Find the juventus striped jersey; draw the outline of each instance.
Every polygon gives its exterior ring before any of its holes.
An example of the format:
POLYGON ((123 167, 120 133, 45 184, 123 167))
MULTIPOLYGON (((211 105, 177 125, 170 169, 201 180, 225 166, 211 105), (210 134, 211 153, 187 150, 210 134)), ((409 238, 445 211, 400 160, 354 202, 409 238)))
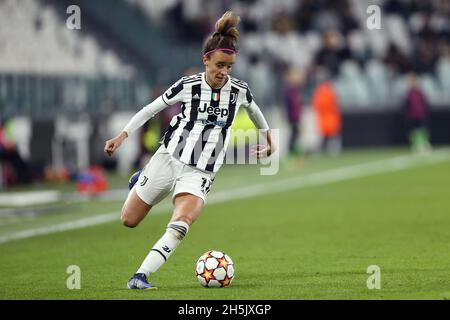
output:
POLYGON ((244 82, 229 76, 225 84, 219 89, 212 88, 206 81, 204 72, 196 75, 182 78, 165 91, 163 95, 150 104, 146 106, 132 118, 123 131, 129 133, 142 125, 157 113, 170 105, 181 102, 181 111, 173 117, 161 141, 164 146, 173 157, 186 164, 205 171, 217 172, 223 163, 227 146, 230 138, 231 125, 240 107, 244 107, 257 128, 266 130, 270 129, 259 108, 254 101, 248 85, 244 82))

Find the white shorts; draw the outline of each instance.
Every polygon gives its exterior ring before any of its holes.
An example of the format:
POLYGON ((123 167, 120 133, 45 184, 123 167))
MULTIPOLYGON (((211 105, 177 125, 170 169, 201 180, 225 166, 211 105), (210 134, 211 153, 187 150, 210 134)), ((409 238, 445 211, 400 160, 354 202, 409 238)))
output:
POLYGON ((188 193, 200 197, 206 204, 206 198, 214 180, 215 173, 203 171, 194 167, 187 165, 172 157, 162 144, 157 151, 146 165, 140 175, 139 179, 133 187, 136 191, 137 195, 146 203, 153 206, 160 202, 173 190, 172 201, 177 194, 184 193, 188 193))

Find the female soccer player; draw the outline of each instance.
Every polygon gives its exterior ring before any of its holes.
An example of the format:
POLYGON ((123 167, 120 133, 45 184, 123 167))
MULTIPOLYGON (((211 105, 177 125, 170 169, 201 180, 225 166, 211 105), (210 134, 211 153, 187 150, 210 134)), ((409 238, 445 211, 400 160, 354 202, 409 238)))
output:
POLYGON ((245 108, 254 124, 264 133, 267 145, 258 145, 252 154, 258 158, 270 155, 274 150, 274 146, 267 122, 253 98, 247 84, 229 75, 236 58, 239 33, 236 27, 240 18, 228 10, 216 23, 214 32, 207 40, 203 49, 203 62, 205 66, 205 72, 180 79, 162 95, 135 114, 120 134, 106 142, 104 151, 111 156, 128 136, 163 109, 178 102, 182 102, 179 114, 173 117, 170 124, 161 141, 161 146, 139 174, 131 189, 122 209, 121 218, 123 224, 131 228, 136 227, 145 217, 153 206, 162 200, 173 190, 173 213, 165 233, 150 251, 140 267, 127 284, 129 289, 153 289, 157 287, 147 282, 149 275, 157 271, 167 260, 177 247, 199 215, 215 176, 223 162, 230 135, 231 126, 240 106, 245 108))

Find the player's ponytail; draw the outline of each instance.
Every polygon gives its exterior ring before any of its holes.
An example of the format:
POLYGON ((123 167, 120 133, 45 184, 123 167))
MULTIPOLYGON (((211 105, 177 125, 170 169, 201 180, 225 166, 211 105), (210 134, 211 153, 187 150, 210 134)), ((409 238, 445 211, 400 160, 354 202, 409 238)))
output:
POLYGON ((208 56, 212 53, 217 50, 221 50, 227 52, 236 53, 238 49, 239 30, 238 32, 237 26, 240 20, 239 16, 237 16, 231 11, 226 11, 223 15, 215 24, 215 31, 207 40, 203 48, 203 54, 208 56))

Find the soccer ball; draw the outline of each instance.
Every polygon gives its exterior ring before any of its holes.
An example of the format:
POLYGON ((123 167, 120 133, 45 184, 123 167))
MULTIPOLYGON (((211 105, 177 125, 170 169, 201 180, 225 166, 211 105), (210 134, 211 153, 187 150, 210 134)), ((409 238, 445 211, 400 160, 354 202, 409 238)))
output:
POLYGON ((198 260, 196 266, 196 270, 195 274, 200 284, 204 287, 225 287, 230 285, 234 277, 234 264, 231 258, 226 254, 220 251, 215 250, 211 250, 203 254, 198 260))

